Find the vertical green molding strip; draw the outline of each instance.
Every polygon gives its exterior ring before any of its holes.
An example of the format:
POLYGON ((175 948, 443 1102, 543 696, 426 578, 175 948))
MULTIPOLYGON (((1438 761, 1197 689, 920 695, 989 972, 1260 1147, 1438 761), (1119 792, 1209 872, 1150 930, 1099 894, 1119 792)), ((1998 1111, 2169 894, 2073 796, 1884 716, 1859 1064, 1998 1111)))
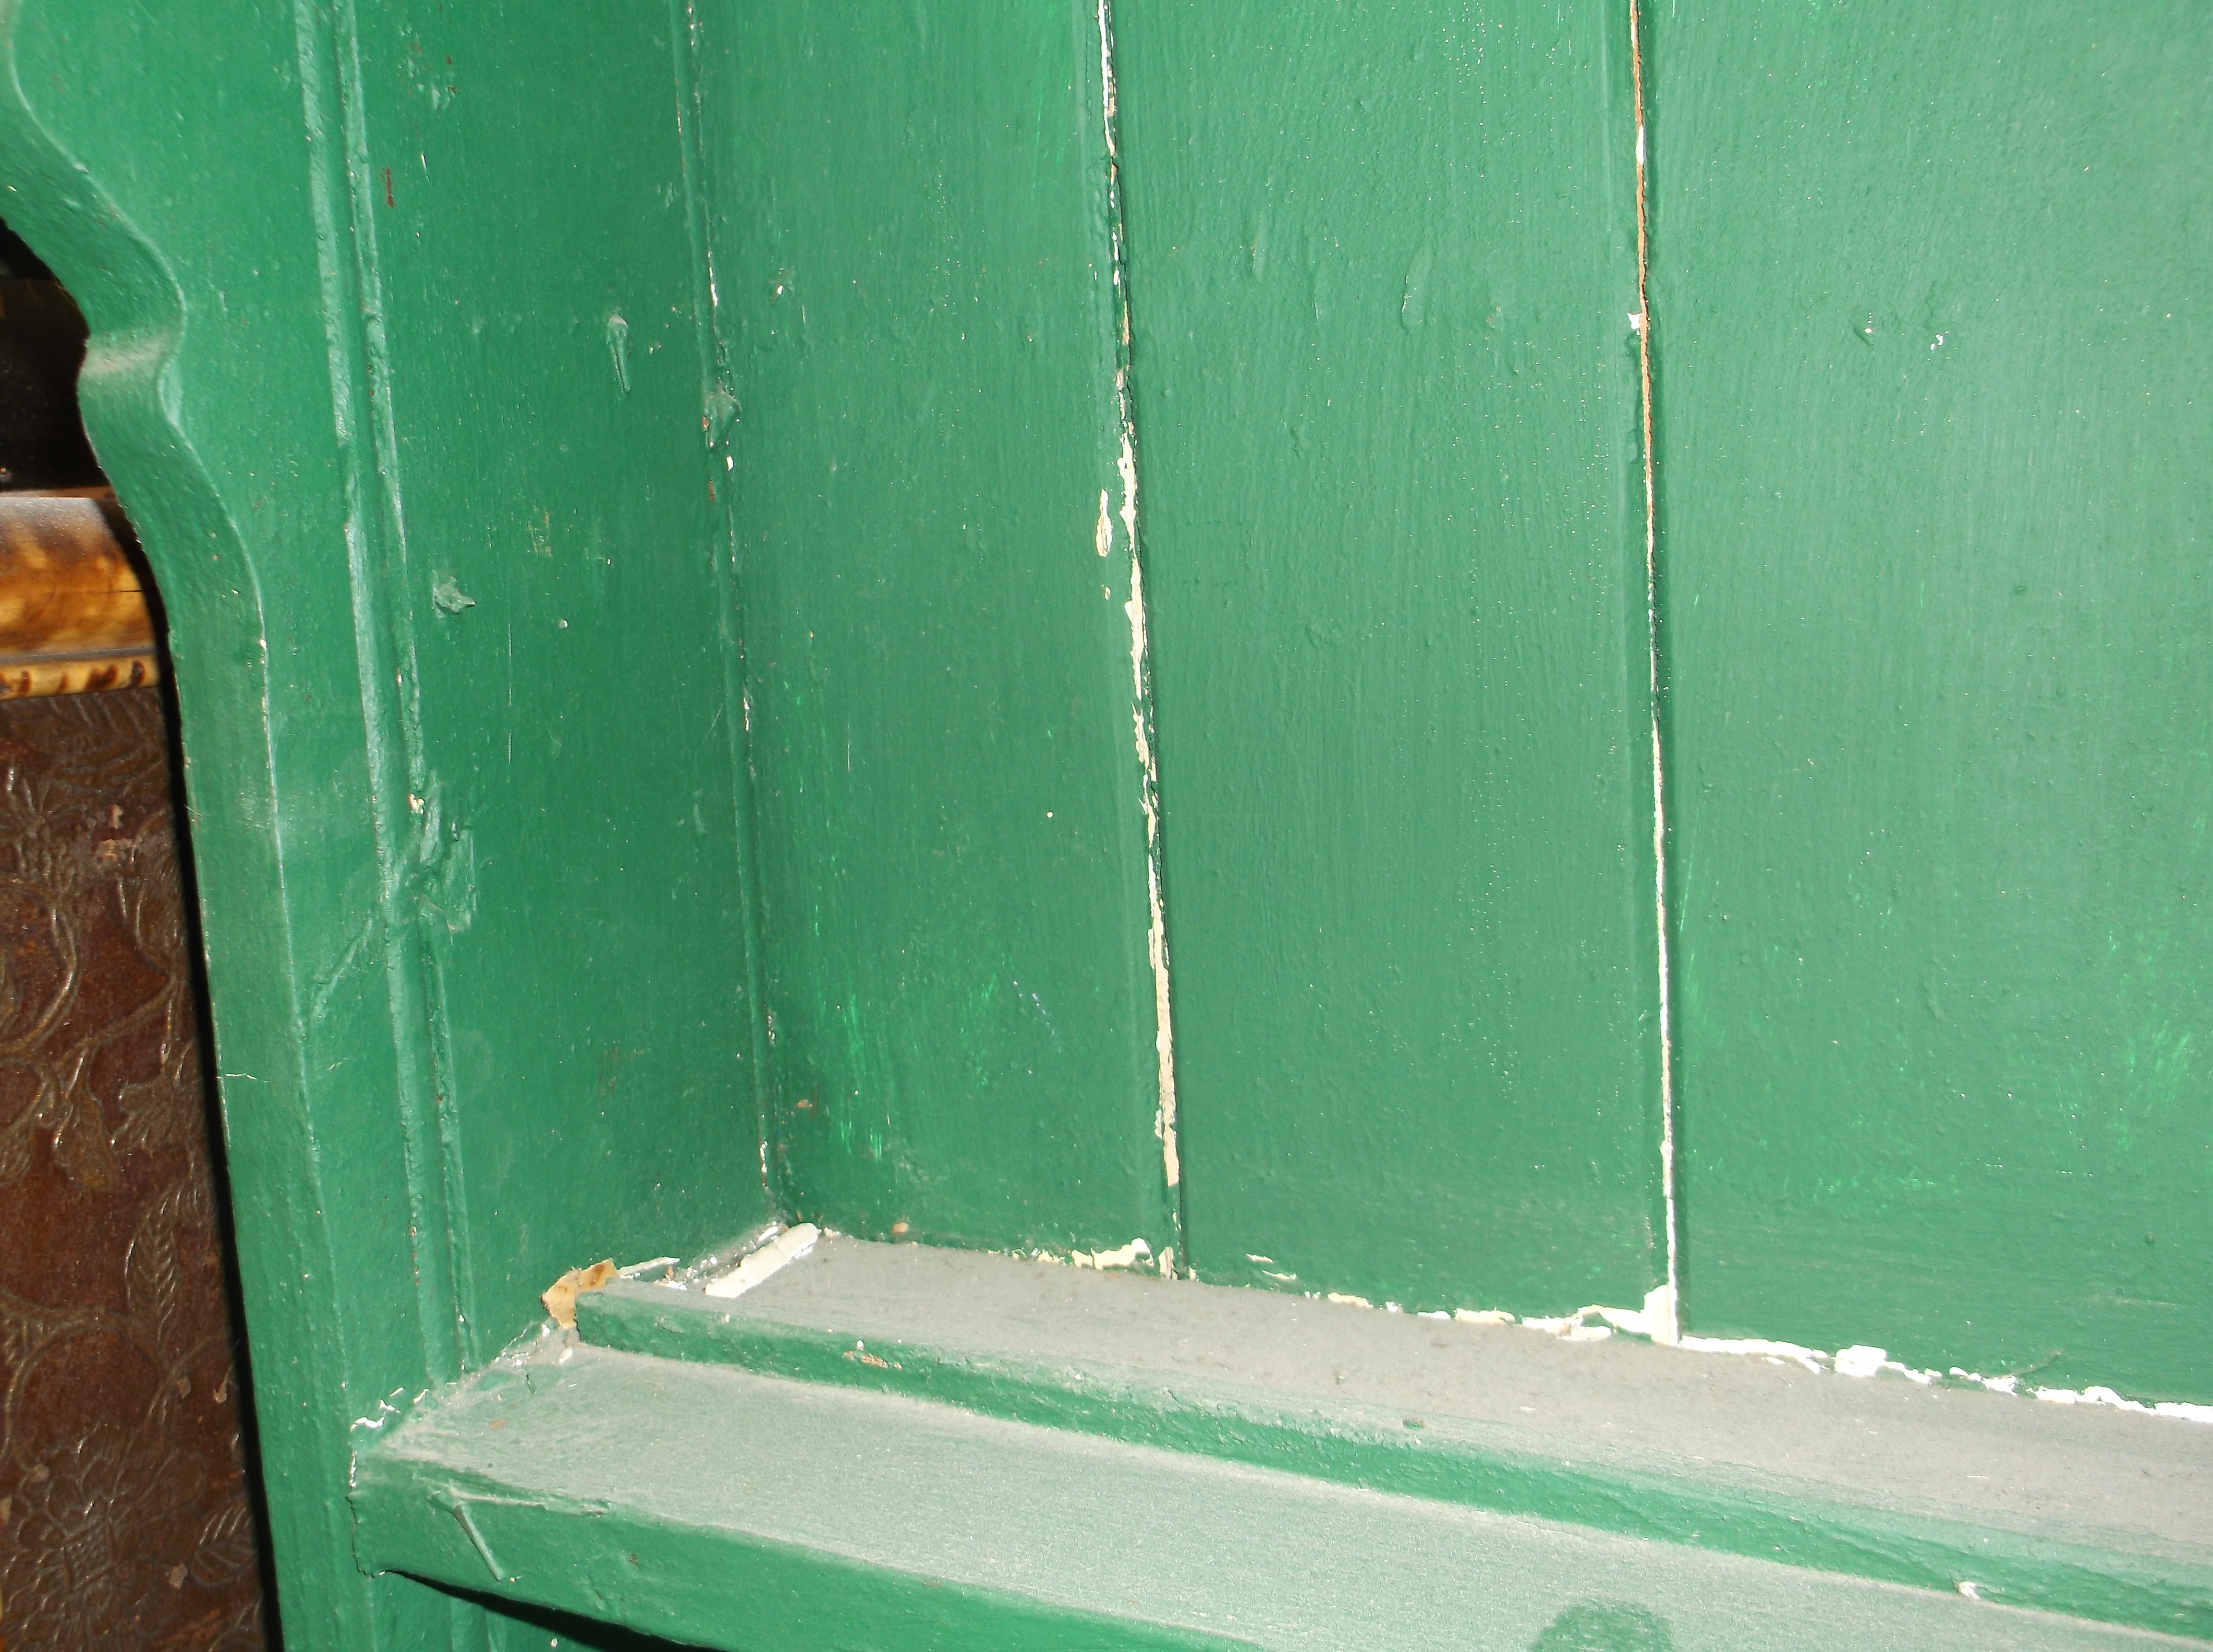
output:
POLYGON ((653 1255, 692 1234, 707 1244, 762 1216, 737 819, 745 804, 729 729, 744 713, 728 696, 727 494, 704 436, 698 280, 668 10, 570 11, 556 21, 514 8, 471 13, 404 3, 363 15, 357 242, 374 249, 382 345, 368 363, 393 446, 378 458, 393 512, 379 598, 399 612, 403 719, 430 970, 432 1049, 465 1259, 481 1277, 471 1313, 491 1321, 468 1345, 481 1361, 535 1314, 536 1295, 561 1269, 602 1254, 653 1255), (563 94, 588 63, 596 113, 578 123, 563 94))

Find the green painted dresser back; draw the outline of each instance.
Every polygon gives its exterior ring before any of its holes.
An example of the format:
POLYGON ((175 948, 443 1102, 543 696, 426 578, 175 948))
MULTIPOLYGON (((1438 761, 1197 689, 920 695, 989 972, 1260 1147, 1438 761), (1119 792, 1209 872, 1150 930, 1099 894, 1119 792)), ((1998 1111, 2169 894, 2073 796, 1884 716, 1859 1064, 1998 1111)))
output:
MULTIPOLYGON (((159 573, 171 624, 265 1441, 304 1488, 274 1509, 287 1566, 342 1540, 345 1429, 527 1330, 547 1280, 600 1254, 699 1253, 780 1213, 875 1237, 1136 1259, 1254 1286, 1544 1316, 1678 1297, 1682 1327, 2213 1401, 2213 573, 2204 500, 2213 466, 2213 186, 2198 154, 2213 15, 2194 3, 1995 5, 1604 3, 980 3, 170 6, 22 0, 0 9, 0 162, 8 219, 77 291, 94 327, 86 418, 159 573)), ((412 1624, 422 1601, 330 1573, 332 1622, 412 1624)))

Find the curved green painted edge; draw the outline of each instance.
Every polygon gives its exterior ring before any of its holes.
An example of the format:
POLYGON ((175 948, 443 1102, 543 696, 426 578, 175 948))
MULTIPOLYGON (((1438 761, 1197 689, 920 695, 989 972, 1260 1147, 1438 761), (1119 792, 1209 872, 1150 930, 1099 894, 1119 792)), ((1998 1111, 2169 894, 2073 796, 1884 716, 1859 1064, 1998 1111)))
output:
POLYGON ((357 1367, 334 1287, 340 1266, 326 1211, 323 1166, 309 1094, 297 958, 281 840, 264 607, 256 563, 246 537, 179 420, 187 394, 177 362, 191 325, 184 288, 168 259, 36 112, 21 83, 18 44, 23 0, 0 0, 0 214, 58 275, 92 328, 78 393, 86 430, 154 570, 171 635, 173 680, 191 743, 185 771, 192 856, 218 1026, 221 1114, 230 1179, 255 1195, 233 1210, 238 1259, 251 1329, 253 1410, 262 1452, 290 1484, 266 1503, 290 1644, 296 1646, 430 1645, 447 1639, 453 1608, 429 1593, 401 1594, 363 1575, 351 1560, 352 1521, 344 1500, 353 1460, 349 1437, 332 1423, 357 1367))
MULTIPOLYGON (((174 631, 192 644, 177 660, 177 693, 193 712, 196 758, 225 784, 188 783, 197 877, 210 909, 225 916, 206 930, 212 968, 256 984, 235 1001, 265 1007, 223 1018, 224 1058, 262 1080, 248 1129, 225 1117, 234 1172, 263 1191, 259 1209, 240 1212, 241 1265, 258 1315, 283 1321, 260 1326, 256 1348, 289 1347, 292 1361, 256 1368, 257 1419, 269 1454, 342 1487, 348 1453, 318 1427, 304 1395, 336 1386, 339 1343, 336 1316, 321 1294, 277 1289, 277 1279, 328 1275, 331 1254, 319 1211, 314 1142, 303 1103, 297 1042, 283 1033, 291 1003, 290 938, 277 850, 261 606, 251 559, 205 469, 169 411, 178 398, 174 363, 186 326, 183 293, 164 259, 34 113, 20 82, 15 46, 21 6, 0 1, 0 210, 77 297, 93 329, 79 390, 88 431, 154 566, 174 631), (231 571, 218 582, 207 551, 219 552, 231 571)), ((338 1606, 364 1591, 344 1574, 350 1534, 341 1503, 332 1500, 279 1499, 271 1509, 283 1564, 319 1573, 316 1592, 338 1606)))

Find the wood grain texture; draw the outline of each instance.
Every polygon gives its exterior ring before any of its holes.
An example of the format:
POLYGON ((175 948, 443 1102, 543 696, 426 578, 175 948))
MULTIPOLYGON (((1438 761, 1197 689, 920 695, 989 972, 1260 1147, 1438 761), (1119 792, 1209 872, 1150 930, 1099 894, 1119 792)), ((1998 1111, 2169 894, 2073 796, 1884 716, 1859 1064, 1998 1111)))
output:
POLYGON ((2213 454, 2211 189, 2198 159, 2210 14, 2189 4, 1720 9, 1686 0, 1655 17, 1655 336, 1680 943, 1688 1309, 1692 1329, 1887 1345, 1895 1357, 2174 1399, 2213 1399, 2213 868, 2205 827, 2213 813, 2213 577, 2203 491, 2213 454))
POLYGON ((1141 1236, 1156 1253, 1175 1243, 1159 1137, 1141 770, 1133 735, 1129 542, 1106 507, 1120 500, 1112 263, 1097 10, 1081 1, 1044 6, 733 8, 706 32, 718 276, 738 406, 733 442, 759 828, 766 984, 779 1090, 772 1155, 793 1214, 853 1231, 998 1247, 1114 1247, 1141 1236))
POLYGON ((1152 588, 1190 1255, 1205 1277, 1358 1293, 1424 1308, 1502 1306, 1528 1314, 1637 1301, 1664 1277, 1643 503, 1637 425, 1633 128, 1624 22, 1613 6, 1279 8, 1131 0, 1116 9, 1126 168, 1143 528, 1152 588))
POLYGON ((131 533, 111 493, 102 489, 64 492, 0 492, 0 699, 141 686, 160 680, 152 619, 139 575, 125 548, 131 533))

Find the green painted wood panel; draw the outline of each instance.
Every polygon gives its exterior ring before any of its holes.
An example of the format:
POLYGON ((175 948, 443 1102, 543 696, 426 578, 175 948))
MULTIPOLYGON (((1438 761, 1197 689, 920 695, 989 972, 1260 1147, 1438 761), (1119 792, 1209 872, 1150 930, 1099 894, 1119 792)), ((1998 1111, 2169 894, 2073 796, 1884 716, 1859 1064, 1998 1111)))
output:
POLYGON ((730 8, 704 32, 716 193, 716 270, 738 405, 734 440, 759 815, 766 983, 778 1084, 776 1171, 794 1212, 860 1233, 999 1247, 1173 1245, 1159 1138, 1142 777, 1133 728, 1129 542, 1106 503, 1119 493, 1114 319, 1098 20, 1086 3, 730 8))
POLYGON ((1358 1293, 1420 1307, 1502 1306, 1528 1314, 1637 1301, 1665 1277, 1643 488, 1638 432, 1633 111, 1625 21, 1614 5, 1277 7, 1131 0, 1115 11, 1127 190, 1143 536, 1151 582, 1177 1058, 1190 1254, 1204 1277, 1358 1293))
POLYGON ((2204 1539, 2213 1430, 2171 1420, 1894 1379, 1870 1384, 1780 1361, 1710 1356, 1620 1339, 1599 1349, 1502 1326, 1446 1325, 1271 1293, 1036 1265, 1025 1260, 834 1238, 736 1300, 625 1282, 579 1299, 576 1329, 586 1344, 808 1383, 875 1389, 1006 1419, 1274 1470, 1399 1497, 1480 1508, 1717 1553, 1903 1585, 1957 1600, 1956 1581, 1972 1580, 1979 1600, 2213 1639, 2213 1544, 2204 1539))
POLYGON ((1654 17, 1654 340, 1680 967, 1687 1314, 1693 1330, 1885 1345, 1899 1358, 2170 1399, 2213 1399, 2206 1304, 2213 1299, 2213 877, 2205 828, 2213 810, 2213 573, 2203 498, 2212 453, 2213 191, 2200 161, 2213 15, 2198 4, 1716 7, 1684 0, 1654 17))
POLYGON ((741 868, 742 712, 735 694, 729 497, 703 428, 714 393, 697 165, 679 119, 690 59, 684 17, 665 7, 455 9, 429 3, 380 9, 363 20, 360 151, 377 306, 363 357, 388 434, 378 595, 387 626, 423 913, 431 1047, 463 1297, 488 1324, 470 1350, 485 1358, 538 1315, 537 1294, 563 1269, 613 1252, 633 1258, 716 1241, 764 1216, 741 868), (593 118, 579 122, 570 100, 588 82, 593 118))

